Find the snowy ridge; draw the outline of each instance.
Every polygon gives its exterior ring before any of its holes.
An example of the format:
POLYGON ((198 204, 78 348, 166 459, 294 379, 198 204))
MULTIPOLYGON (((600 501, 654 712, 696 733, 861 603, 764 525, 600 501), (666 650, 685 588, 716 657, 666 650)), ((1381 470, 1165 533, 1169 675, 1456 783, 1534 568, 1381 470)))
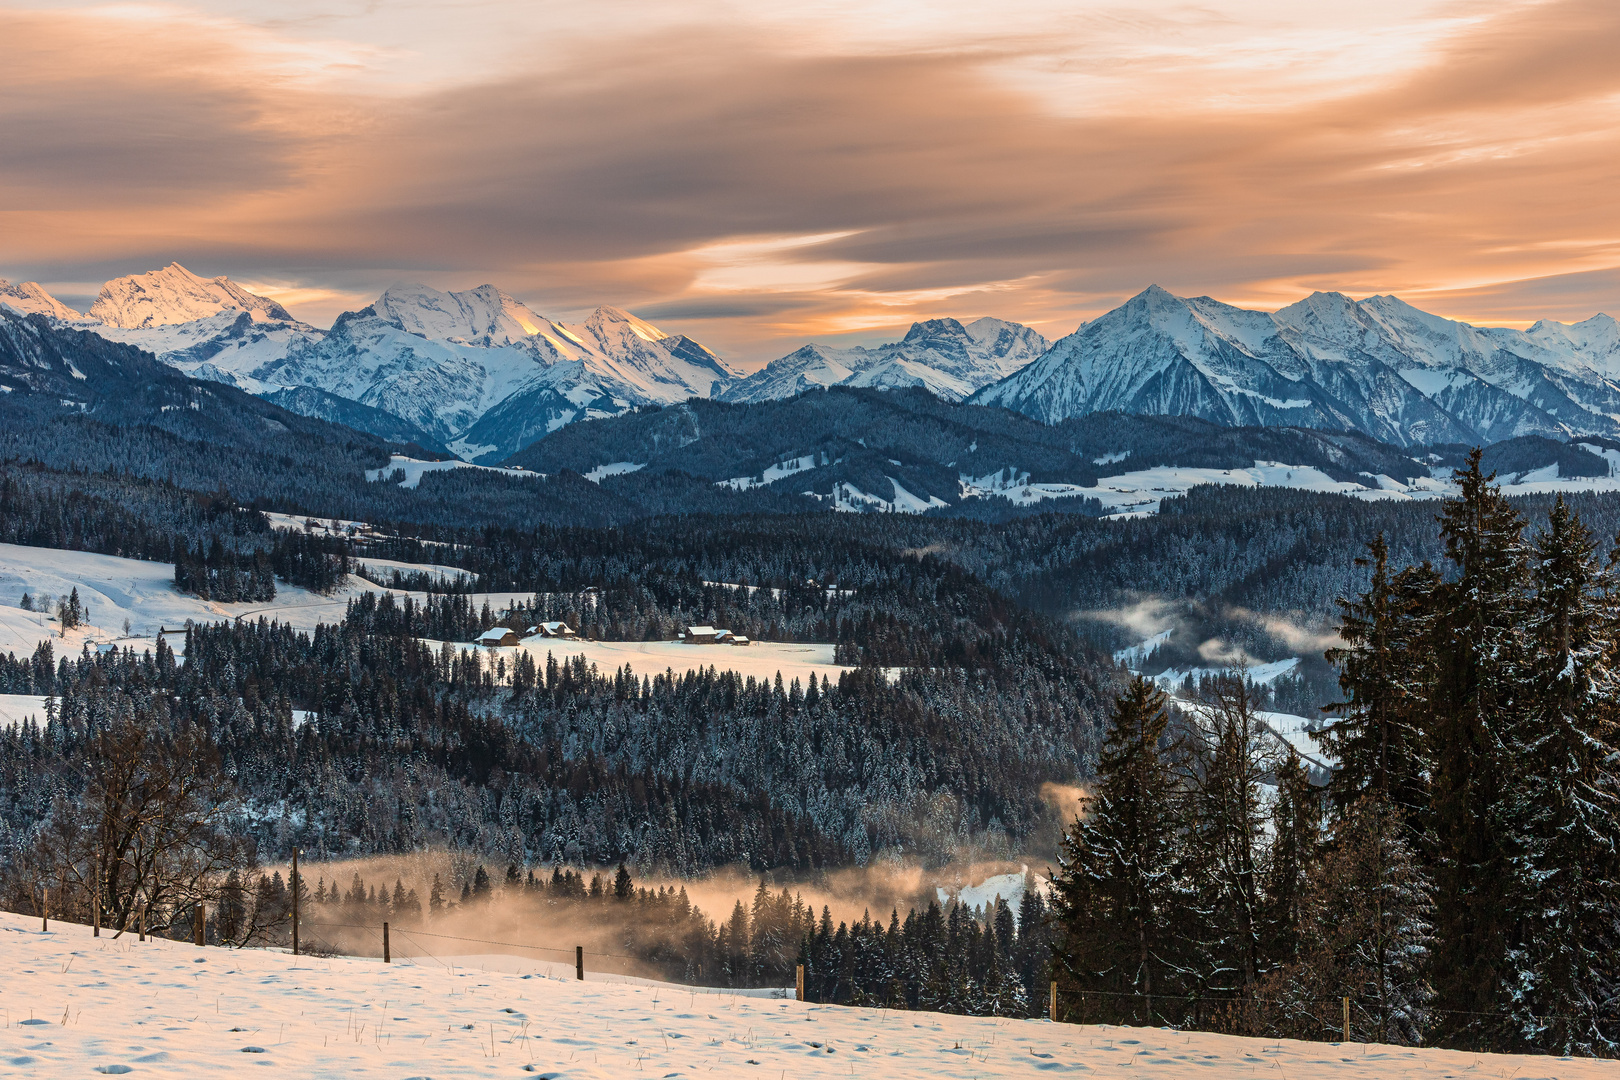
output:
POLYGON ((1050 345, 1038 332, 1019 324, 985 317, 965 325, 951 318, 915 322, 902 340, 869 349, 864 347, 840 348, 811 343, 773 362, 719 395, 721 401, 754 402, 784 398, 809 390, 841 385, 889 389, 919 386, 947 401, 961 401, 982 386, 1011 374, 1040 356, 1050 345))
POLYGON ((1620 433, 1620 324, 1605 314, 1571 325, 1542 321, 1527 331, 1476 327, 1421 311, 1390 295, 1354 301, 1341 293, 1318 293, 1273 313, 1245 310, 1204 297, 1180 298, 1155 285, 1058 342, 1033 364, 974 394, 973 403, 1007 406, 1050 423, 1095 412, 1190 415, 1229 425, 1294 425, 1361 432, 1391 444, 1497 441, 1531 433, 1560 437, 1620 433))

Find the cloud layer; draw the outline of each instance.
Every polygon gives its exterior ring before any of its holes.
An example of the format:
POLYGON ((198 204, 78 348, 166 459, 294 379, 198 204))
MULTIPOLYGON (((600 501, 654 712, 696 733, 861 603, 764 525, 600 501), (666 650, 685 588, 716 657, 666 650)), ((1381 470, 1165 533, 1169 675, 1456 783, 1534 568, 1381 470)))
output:
POLYGON ((320 322, 402 277, 462 288, 491 279, 548 312, 616 302, 672 324, 744 361, 765 361, 803 337, 872 332, 931 315, 1003 315, 1060 334, 1150 283, 1262 307, 1287 303, 1313 288, 1391 292, 1454 316, 1507 322, 1620 310, 1620 65, 1620 9, 1606 0, 1552 0, 1460 15, 1446 8, 1396 15, 1372 29, 1286 24, 1260 4, 1211 9, 1013 11, 1002 35, 921 33, 902 7, 863 38, 835 5, 752 18, 718 6, 676 24, 630 2, 542 30, 513 6, 482 40, 428 49, 435 28, 371 21, 322 39, 294 17, 272 26, 201 8, 0 10, 0 276, 79 283, 181 260, 195 269, 259 283, 320 322))

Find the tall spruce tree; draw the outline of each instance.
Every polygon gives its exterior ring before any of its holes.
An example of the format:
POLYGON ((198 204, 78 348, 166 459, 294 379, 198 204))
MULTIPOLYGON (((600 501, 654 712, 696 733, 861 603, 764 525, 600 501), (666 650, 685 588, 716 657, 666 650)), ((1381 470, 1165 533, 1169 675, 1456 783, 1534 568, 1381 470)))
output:
POLYGON ((1428 1006, 1433 996, 1427 977, 1433 907, 1432 886, 1395 808, 1369 794, 1350 806, 1336 819, 1322 858, 1310 867, 1295 958, 1264 981, 1262 996, 1279 1004, 1269 1011, 1275 1032, 1305 1039, 1341 1038, 1344 1034, 1339 1000, 1346 995, 1352 1000, 1352 1038, 1409 1045, 1423 1044, 1430 1021, 1428 1006))
POLYGON ((1592 535, 1559 496, 1535 542, 1535 597, 1528 626, 1535 652, 1536 696, 1512 734, 1518 782, 1505 814, 1523 864, 1515 878, 1526 886, 1519 903, 1522 937, 1510 960, 1509 1006, 1517 1032, 1528 1047, 1564 1054, 1614 1054, 1620 1045, 1620 1012, 1617 1008, 1616 914, 1620 864, 1620 776, 1616 769, 1620 699, 1614 668, 1620 648, 1614 577, 1597 562, 1592 535))
POLYGON ((1371 568, 1370 588, 1354 600, 1340 600, 1343 647, 1327 651, 1326 658, 1338 666, 1344 700, 1334 708, 1338 717, 1311 737, 1338 763, 1327 789, 1336 814, 1341 817, 1370 793, 1397 807, 1414 837, 1421 832, 1428 804, 1427 767, 1422 736, 1427 696, 1429 609, 1439 578, 1427 563, 1390 575, 1386 538, 1381 532, 1368 546, 1368 556, 1355 560, 1358 566, 1371 568))
POLYGON ((1186 824, 1186 853, 1193 899, 1190 917, 1181 921, 1188 954, 1202 993, 1247 998, 1270 965, 1262 944, 1266 921, 1263 870, 1266 852, 1267 798, 1263 787, 1275 768, 1274 740, 1261 722, 1245 675, 1240 671, 1213 679, 1201 707, 1191 714, 1192 728, 1182 766, 1182 817, 1186 824))
POLYGON ((1169 725, 1166 695, 1150 682, 1138 676, 1117 700, 1100 756, 1095 786, 1064 842, 1051 900, 1056 934, 1054 974, 1072 990, 1103 992, 1084 1001, 1087 1019, 1154 1019, 1157 1000, 1181 992, 1180 961, 1171 954, 1178 855, 1175 828, 1175 782, 1161 747, 1169 725))
POLYGON ((1436 910, 1433 982, 1445 1011, 1436 1018, 1442 1038, 1454 1045, 1486 1048, 1500 1045, 1504 1035, 1502 1000, 1513 977, 1506 967, 1515 883, 1512 832, 1502 821, 1515 764, 1507 740, 1515 712, 1534 707, 1533 682, 1528 678, 1524 625, 1529 612, 1529 563, 1522 518, 1481 469, 1479 449, 1455 475, 1461 493, 1445 505, 1439 521, 1449 572, 1434 594, 1432 635, 1433 679, 1427 713, 1426 747, 1431 769, 1429 818, 1435 858, 1436 910))

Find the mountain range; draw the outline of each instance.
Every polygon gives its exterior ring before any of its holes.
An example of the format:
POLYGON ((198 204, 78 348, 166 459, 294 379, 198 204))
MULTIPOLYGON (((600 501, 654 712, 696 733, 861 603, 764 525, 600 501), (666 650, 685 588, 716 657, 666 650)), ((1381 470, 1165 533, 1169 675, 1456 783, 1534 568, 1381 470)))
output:
POLYGON ((1389 295, 1356 301, 1342 294, 1319 292, 1273 313, 1241 309, 1206 297, 1180 298, 1155 285, 1060 340, 1035 362, 973 395, 973 403, 1008 407, 1048 423, 1101 411, 1194 416, 1230 425, 1282 425, 1357 430, 1394 445, 1491 442, 1522 436, 1616 435, 1620 430, 1620 324, 1605 314, 1571 325, 1542 320, 1527 330, 1475 326, 1434 316, 1389 295))
POLYGON ((953 401, 1027 364, 1045 350, 1047 341, 1029 328, 997 319, 938 319, 916 324, 902 341, 869 349, 809 345, 747 377, 694 339, 664 331, 622 309, 603 305, 577 325, 542 316, 493 284, 453 293, 418 285, 396 285, 362 310, 342 313, 328 331, 300 322, 275 301, 254 294, 225 277, 203 279, 176 263, 159 270, 109 281, 87 313, 77 313, 34 283, 0 284, 0 303, 146 350, 188 375, 238 387, 295 411, 477 461, 496 461, 568 423, 696 398, 762 402, 829 385, 920 387, 953 401))
POLYGON ((1496 442, 1517 437, 1620 436, 1620 324, 1605 314, 1572 325, 1543 320, 1526 330, 1475 326, 1426 313, 1393 296, 1351 297, 1322 291, 1276 312, 1247 310, 1204 297, 1182 298, 1155 285, 1053 344, 1028 327, 998 319, 932 319, 914 324, 900 341, 867 348, 806 344, 749 375, 685 335, 671 334, 617 307, 601 306, 578 325, 547 318, 491 284, 457 292, 400 284, 323 330, 297 320, 282 306, 223 277, 206 280, 175 265, 109 282, 82 316, 33 282, 0 284, 0 305, 139 347, 188 375, 238 387, 288 409, 485 464, 497 462, 567 424, 700 397, 748 405, 830 388, 922 389, 944 401, 1006 407, 1046 424, 1101 412, 1190 416, 1229 426, 1280 426, 1356 431, 1397 446, 1496 442))
POLYGON ((984 386, 1014 373, 1042 355, 1051 344, 1035 330, 1016 323, 987 317, 965 324, 947 317, 915 323, 901 341, 873 347, 836 348, 811 342, 724 390, 717 398, 731 402, 756 402, 788 398, 809 390, 843 386, 889 389, 919 386, 945 401, 960 401, 984 386))

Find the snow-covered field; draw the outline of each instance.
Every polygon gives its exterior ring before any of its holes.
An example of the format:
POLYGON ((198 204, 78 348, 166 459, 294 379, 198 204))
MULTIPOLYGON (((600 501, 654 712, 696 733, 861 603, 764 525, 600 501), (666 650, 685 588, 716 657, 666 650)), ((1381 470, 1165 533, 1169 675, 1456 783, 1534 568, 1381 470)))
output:
POLYGON ((506 655, 509 664, 519 651, 528 651, 542 669, 548 652, 560 662, 575 656, 584 656, 587 662, 605 673, 629 664, 636 675, 654 675, 671 669, 679 673, 712 667, 763 680, 773 680, 779 671, 786 683, 798 678, 803 683, 813 674, 836 682, 840 673, 851 668, 833 663, 834 646, 830 644, 797 644, 756 641, 745 647, 721 645, 688 645, 678 642, 601 642, 535 638, 516 646, 496 647, 462 646, 479 651, 489 657, 506 655))
POLYGON ((277 598, 269 604, 227 604, 208 602, 175 591, 173 565, 81 552, 0 544, 0 650, 26 656, 41 640, 51 639, 57 655, 77 654, 83 646, 109 643, 141 649, 155 648, 155 636, 160 628, 183 628, 186 621, 217 621, 259 613, 312 628, 317 622, 341 619, 348 596, 377 588, 357 578, 335 596, 326 597, 280 583, 277 598), (22 610, 18 605, 23 594, 66 598, 75 587, 88 612, 83 626, 63 633, 43 612, 22 610))
POLYGON ((478 469, 516 478, 538 478, 541 474, 519 468, 499 468, 475 465, 461 460, 427 461, 396 455, 391 457, 389 465, 378 470, 366 470, 366 480, 375 482, 387 479, 398 469, 404 475, 398 486, 410 489, 418 488, 425 473, 464 468, 478 469))
POLYGON ((941 1078, 1031 1077, 1049 1072, 1108 1076, 1116 1066, 1157 1078, 1277 1077, 1281 1080, 1387 1080, 1494 1077, 1584 1080, 1616 1076, 1614 1062, 1238 1038, 1208 1034, 849 1008, 696 991, 672 985, 578 982, 551 972, 521 974, 469 965, 315 958, 91 935, 85 927, 57 923, 41 934, 37 919, 0 913, 0 1015, 0 1071, 29 1078, 116 1075, 192 1078, 267 1068, 277 1075, 302 1078, 449 1078, 539 1075, 554 1078, 693 1077, 804 1078, 858 1076, 941 1078))
POLYGON ((0 694, 0 726, 6 726, 20 722, 31 717, 43 724, 45 716, 44 697, 35 695, 0 694))
MULTIPOLYGON (((41 640, 51 640, 57 655, 76 654, 86 645, 113 644, 142 651, 155 648, 159 628, 183 628, 187 620, 206 622, 262 617, 304 630, 342 621, 349 599, 368 591, 424 599, 427 594, 385 589, 355 575, 330 597, 278 582, 277 597, 268 603, 214 603, 179 593, 173 587, 173 565, 78 552, 0 544, 0 651, 29 656, 41 640), (18 606, 22 595, 66 597, 75 586, 89 612, 84 625, 62 636, 59 625, 41 612, 24 611, 18 606)), ((833 645, 756 642, 749 646, 690 646, 674 642, 570 642, 538 638, 521 646, 480 650, 489 655, 514 655, 519 648, 530 650, 542 666, 548 651, 561 660, 580 654, 605 673, 629 663, 638 675, 712 667, 762 679, 807 679, 812 672, 835 680, 844 668, 833 663, 833 645)), ((525 592, 471 593, 473 607, 501 611, 533 595, 525 592)), ((431 573, 459 573, 454 567, 365 559, 375 569, 422 570, 431 573)), ((0 701, 0 723, 12 722, 12 707, 0 701)))

